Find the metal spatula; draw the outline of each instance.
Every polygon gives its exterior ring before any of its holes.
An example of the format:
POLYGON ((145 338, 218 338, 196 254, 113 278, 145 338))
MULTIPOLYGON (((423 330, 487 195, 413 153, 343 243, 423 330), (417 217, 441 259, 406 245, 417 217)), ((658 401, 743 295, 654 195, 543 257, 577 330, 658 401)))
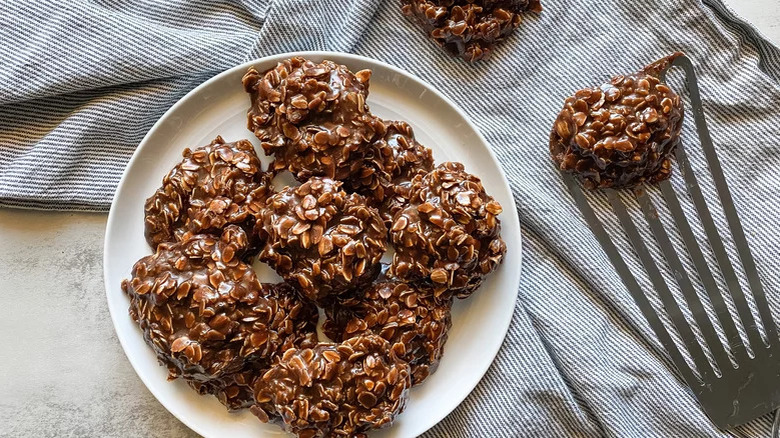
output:
MULTIPOLYGON (((742 290, 719 233, 682 145, 677 146, 676 156, 689 193, 700 217, 708 240, 727 285, 754 356, 749 355, 711 271, 697 242, 669 179, 658 185, 695 267, 730 347, 736 366, 731 361, 693 286, 694 277, 689 277, 646 191, 640 187, 634 193, 660 249, 673 273, 706 345, 719 372, 712 367, 649 251, 617 192, 611 189, 606 190, 607 197, 633 248, 649 276, 695 367, 691 368, 688 364, 588 202, 578 182, 569 174, 563 174, 564 181, 585 219, 650 325, 709 417, 721 429, 745 423, 777 408, 780 404, 780 348, 776 330, 753 259, 730 194, 706 124, 693 65, 688 58, 679 57, 670 65, 684 69, 698 135, 751 290, 742 290), (754 320, 745 295, 751 291, 762 322, 754 320), (762 338, 757 324, 762 324, 768 339, 768 346, 762 338)), ((662 72, 660 79, 664 81, 668 68, 662 72)))

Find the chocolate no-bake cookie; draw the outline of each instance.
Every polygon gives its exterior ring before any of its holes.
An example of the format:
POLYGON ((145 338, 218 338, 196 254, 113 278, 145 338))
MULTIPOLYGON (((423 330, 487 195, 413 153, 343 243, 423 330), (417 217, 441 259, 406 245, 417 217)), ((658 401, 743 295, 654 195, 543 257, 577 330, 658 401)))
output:
POLYGON ((316 324, 318 316, 316 307, 300 300, 289 285, 261 284, 250 266, 240 261, 238 256, 246 249, 247 237, 239 226, 229 225, 220 237, 209 235, 194 235, 179 243, 161 243, 154 254, 143 258, 134 265, 131 278, 123 281, 122 288, 130 298, 130 315, 140 326, 147 342, 154 350, 160 362, 167 366, 170 380, 181 376, 202 392, 218 393, 225 390, 223 402, 229 407, 241 407, 245 403, 233 399, 240 396, 241 388, 231 388, 248 382, 235 374, 269 366, 272 358, 289 348, 316 344, 316 324))
POLYGON ((251 143, 247 139, 227 144, 220 136, 208 145, 193 150, 185 149, 182 160, 164 177, 162 185, 145 203, 145 234, 148 242, 154 250, 161 242, 176 242, 189 235, 203 233, 219 234, 226 225, 237 224, 251 231, 257 213, 264 203, 270 191, 270 174, 265 173, 251 143))
POLYGON ((452 298, 436 299, 430 288, 392 281, 374 283, 369 287, 353 293, 326 309, 327 319, 323 325, 323 332, 334 341, 342 341, 349 338, 373 333, 389 341, 393 352, 400 358, 410 364, 413 384, 418 384, 435 371, 443 352, 451 322, 451 314, 452 298))
POLYGON ((408 123, 401 121, 388 121, 383 122, 386 128, 384 134, 371 144, 366 153, 366 163, 362 174, 358 174, 344 184, 347 190, 357 191, 364 195, 379 207, 380 213, 389 228, 393 214, 408 202, 410 182, 415 175, 426 173, 433 169, 434 160, 430 149, 417 142, 412 129, 408 123))
POLYGON ((276 171, 288 169, 301 183, 314 175, 345 181, 363 172, 365 148, 378 136, 384 135, 385 127, 381 120, 370 113, 366 101, 370 76, 370 70, 362 70, 354 74, 345 67, 326 60, 318 64, 300 57, 295 57, 280 63, 274 68, 262 73, 251 67, 242 79, 245 89, 251 96, 251 106, 248 112, 248 126, 260 140, 266 155, 274 155, 274 167, 276 171))
POLYGON ((684 112, 680 97, 658 78, 659 73, 681 53, 675 53, 648 66, 638 73, 613 77, 610 82, 599 86, 580 90, 566 100, 556 120, 550 136, 550 154, 560 170, 578 175, 586 188, 629 188, 645 182, 656 183, 669 178, 672 169, 670 160, 679 141, 684 112))
POLYGON ((288 350, 277 365, 273 367, 255 382, 255 396, 260 406, 250 408, 262 421, 268 421, 271 415, 278 413, 286 430, 302 438, 351 437, 365 437, 365 433, 371 430, 389 426, 405 406, 408 390, 411 385, 408 364, 396 357, 387 341, 377 336, 362 336, 349 339, 340 344, 322 343, 313 348, 288 350), (262 405, 272 405, 275 411, 270 413, 263 409, 262 405))
POLYGON ((402 0, 402 11, 405 15, 414 17, 433 40, 451 54, 472 62, 489 57, 495 44, 503 40, 517 28, 522 19, 520 14, 527 11, 541 12, 542 8, 539 0, 402 0))
POLYGON ((496 216, 502 212, 501 205, 486 193, 478 177, 465 172, 463 164, 448 162, 442 164, 427 174, 416 176, 412 182, 409 204, 394 215, 390 236, 396 250, 390 270, 390 275, 406 281, 422 280, 433 286, 437 297, 445 294, 465 298, 478 288, 486 275, 493 271, 501 263, 507 247, 500 236, 500 222, 496 216))
POLYGON ((330 179, 314 177, 297 187, 287 187, 270 197, 257 225, 257 232, 265 242, 259 256, 261 260, 269 264, 287 281, 298 289, 302 295, 320 304, 344 292, 367 285, 375 279, 380 269, 379 261, 386 248, 386 228, 376 209, 368 206, 364 197, 357 194, 348 194, 341 189, 341 183, 330 179))

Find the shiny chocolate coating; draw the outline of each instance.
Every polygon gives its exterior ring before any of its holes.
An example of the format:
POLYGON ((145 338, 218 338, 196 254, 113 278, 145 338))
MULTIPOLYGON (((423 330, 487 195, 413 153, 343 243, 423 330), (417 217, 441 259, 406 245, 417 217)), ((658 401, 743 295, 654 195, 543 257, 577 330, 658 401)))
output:
POLYGON ((274 413, 280 416, 283 428, 301 438, 354 437, 365 437, 366 432, 391 425, 397 415, 404 409, 411 384, 409 365, 395 356, 386 340, 374 335, 351 338, 340 344, 321 343, 312 348, 287 350, 279 363, 255 381, 255 397, 259 405, 251 410, 263 421, 268 421, 271 416, 261 406, 271 404, 274 408, 274 413))
POLYGON ((262 171, 261 163, 249 141, 241 140, 227 144, 220 136, 208 145, 192 150, 185 148, 182 161, 173 167, 164 178, 161 187, 145 202, 145 234, 148 242, 154 250, 162 242, 176 242, 194 234, 207 233, 219 235, 224 227, 231 224, 239 225, 250 231, 253 226, 255 218, 271 190, 269 174, 262 171))
POLYGON ((260 140, 266 154, 274 156, 273 171, 289 170, 301 183, 314 175, 342 181, 349 180, 364 171, 365 151, 373 140, 384 135, 385 127, 381 120, 370 113, 367 103, 370 70, 363 70, 353 74, 346 67, 327 60, 317 63, 297 56, 279 63, 276 67, 261 73, 251 67, 243 77, 244 88, 251 95, 251 104, 248 114, 248 126, 260 140))
POLYGON ((684 113, 681 99, 672 89, 658 79, 659 73, 681 53, 676 53, 652 64, 635 74, 614 76, 608 84, 580 90, 567 99, 554 124, 550 137, 550 155, 560 171, 576 174, 587 189, 612 188, 630 188, 642 183, 657 183, 670 177, 672 169, 671 158, 679 142, 684 113))
POLYGON ((506 252, 506 246, 500 235, 500 221, 496 216, 502 212, 501 205, 486 193, 479 178, 466 172, 460 163, 448 162, 440 165, 426 175, 416 175, 411 185, 410 203, 394 215, 390 236, 396 252, 389 272, 391 276, 406 281, 421 281, 433 287, 436 297, 452 295, 462 298, 467 297, 480 286, 485 276, 497 268, 506 252))
POLYGON ((272 359, 289 348, 316 344, 316 324, 318 315, 316 307, 300 300, 288 285, 261 284, 250 266, 239 260, 248 243, 245 232, 237 225, 229 225, 219 237, 208 235, 194 235, 181 242, 160 244, 154 254, 143 258, 134 265, 131 278, 123 281, 122 288, 130 299, 130 315, 139 325, 146 341, 154 350, 159 361, 168 368, 170 380, 180 376, 204 392, 216 393, 223 388, 233 393, 229 380, 253 367, 266 368, 272 359))
POLYGON ((376 282, 369 287, 351 294, 326 309, 327 318, 323 325, 323 331, 329 338, 338 341, 372 333, 380 336, 390 342, 392 351, 401 359, 410 364, 413 384, 417 385, 434 372, 443 353, 451 323, 451 313, 452 299, 435 299, 432 289, 394 281, 376 282))
POLYGON ((495 44, 503 40, 517 28, 522 20, 521 14, 528 11, 541 12, 542 8, 539 0, 402 0, 402 12, 419 22, 431 39, 452 55, 462 57, 465 61, 473 62, 488 58, 492 54, 495 44))
POLYGON ((341 293, 370 284, 379 272, 379 261, 386 248, 386 228, 376 209, 367 206, 365 198, 357 194, 348 194, 341 189, 341 183, 330 179, 314 177, 297 187, 287 187, 270 197, 255 230, 265 242, 258 257, 275 269, 278 274, 298 289, 303 296, 322 305, 341 293))

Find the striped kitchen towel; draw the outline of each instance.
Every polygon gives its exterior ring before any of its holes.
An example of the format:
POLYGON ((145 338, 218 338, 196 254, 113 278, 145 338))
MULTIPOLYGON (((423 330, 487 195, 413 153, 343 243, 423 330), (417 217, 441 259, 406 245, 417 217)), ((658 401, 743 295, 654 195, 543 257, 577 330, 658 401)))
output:
MULTIPOLYGON (((780 52, 716 0, 586 0, 575 2, 543 1, 544 12, 528 15, 518 30, 496 50, 491 60, 472 65, 446 55, 401 15, 398 0, 138 0, 6 1, 0 10, 0 205, 42 209, 107 211, 124 166, 145 133, 170 106, 199 83, 232 66, 265 55, 298 50, 347 51, 389 62, 433 83, 469 114, 502 162, 514 194, 524 234, 522 285, 513 323, 502 350, 481 384, 455 412, 428 433, 429 437, 606 436, 633 437, 768 436, 770 421, 767 417, 727 433, 716 430, 703 413, 689 390, 685 387, 569 199, 547 155, 548 133, 565 97, 576 89, 601 83, 612 74, 631 71, 679 49, 695 60, 709 124, 775 314, 780 315, 779 264, 780 187, 780 52)), ((693 161, 701 172, 694 141, 688 142, 693 161)), ((691 124, 685 125, 684 138, 695 139, 691 124)), ((713 186, 704 180, 704 191, 712 198, 713 186)), ((652 290, 646 278, 639 278, 646 290, 652 290)))

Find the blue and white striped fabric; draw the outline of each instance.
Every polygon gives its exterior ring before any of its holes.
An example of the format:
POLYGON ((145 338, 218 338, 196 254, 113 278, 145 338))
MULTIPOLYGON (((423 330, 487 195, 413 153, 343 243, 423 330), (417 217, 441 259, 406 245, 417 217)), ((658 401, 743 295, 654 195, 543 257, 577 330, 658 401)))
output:
MULTIPOLYGON (((349 51, 394 64, 430 82, 468 112, 505 166, 517 203, 525 240, 520 300, 505 344, 482 383, 454 413, 429 432, 428 437, 545 436, 630 437, 769 436, 770 420, 766 417, 727 433, 716 430, 673 371, 672 366, 563 189, 547 155, 548 132, 564 98, 574 90, 601 82, 614 73, 631 71, 678 49, 696 60, 708 121, 776 316, 780 314, 779 214, 780 100, 780 51, 735 17, 717 0, 588 0, 576 2, 546 1, 542 15, 529 15, 515 34, 497 49, 492 60, 471 66, 447 56, 401 15, 398 0, 197 0, 5 1, 0 16, 0 206, 106 212, 125 164, 149 127, 185 93, 214 74, 247 60, 276 53, 299 50, 349 51)), ((686 140, 697 169, 702 171, 693 140, 686 140)), ((690 125, 685 125, 685 139, 694 139, 690 125)), ((712 186, 704 181, 704 190, 712 198, 712 186)), ((639 280, 649 290, 647 279, 639 280)))

